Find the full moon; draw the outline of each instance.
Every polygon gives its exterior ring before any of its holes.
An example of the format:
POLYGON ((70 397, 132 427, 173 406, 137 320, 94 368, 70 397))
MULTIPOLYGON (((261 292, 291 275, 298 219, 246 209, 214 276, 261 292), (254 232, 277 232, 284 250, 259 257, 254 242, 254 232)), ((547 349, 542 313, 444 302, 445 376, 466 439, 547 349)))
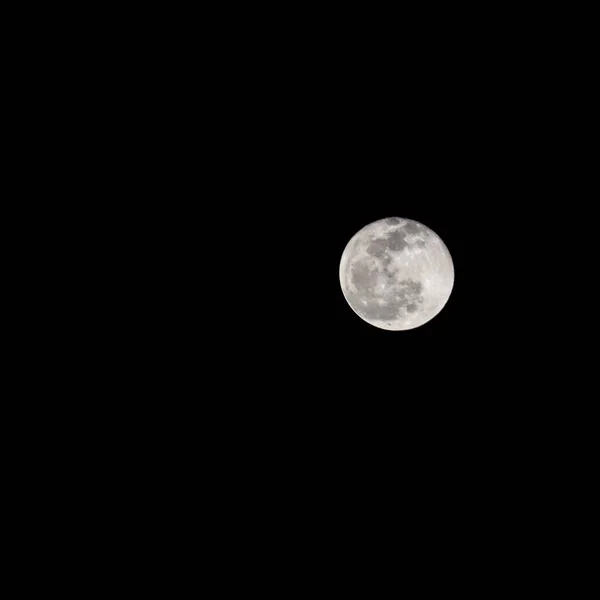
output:
POLYGON ((439 236, 426 226, 414 220, 392 217, 371 223, 356 233, 348 243, 341 257, 339 274, 342 291, 348 303, 355 313, 368 323, 382 329, 398 331, 417 328, 431 320, 443 309, 451 294, 454 282, 454 266, 449 250, 439 236))

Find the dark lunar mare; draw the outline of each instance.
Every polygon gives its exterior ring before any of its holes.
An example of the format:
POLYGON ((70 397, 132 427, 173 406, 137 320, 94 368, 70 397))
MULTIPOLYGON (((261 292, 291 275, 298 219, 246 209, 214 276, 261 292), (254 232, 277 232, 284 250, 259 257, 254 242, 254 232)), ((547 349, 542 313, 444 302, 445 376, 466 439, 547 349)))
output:
POLYGON ((418 305, 423 303, 422 291, 424 286, 419 282, 411 279, 407 279, 399 281, 400 289, 395 293, 392 304, 380 306, 376 303, 372 288, 376 281, 378 272, 370 271, 365 264, 359 263, 352 268, 352 282, 362 294, 356 294, 348 290, 349 299, 356 312, 368 320, 394 320, 400 316, 403 308, 407 313, 413 313, 417 311, 418 305), (366 304, 362 302, 363 298, 367 300, 366 304))
POLYGON ((400 307, 405 308, 407 312, 415 312, 417 308, 417 304, 422 304, 424 300, 421 294, 424 286, 419 282, 410 279, 399 281, 400 288, 395 295, 394 302, 400 307))
POLYGON ((398 229, 390 233, 387 239, 387 246, 390 250, 395 251, 400 251, 408 246, 406 239, 406 234, 404 233, 404 229, 398 229))
POLYGON ((421 282, 410 279, 406 279, 399 282, 406 294, 414 295, 414 296, 418 295, 422 292, 423 288, 423 284, 421 282))
POLYGON ((371 242, 367 248, 367 253, 372 256, 379 258, 383 257, 385 255, 386 247, 384 238, 377 238, 371 242))
POLYGON ((392 261, 391 257, 385 254, 386 249, 385 242, 386 240, 382 238, 378 238, 371 242, 367 248, 367 253, 371 256, 380 260, 384 270, 387 270, 392 261))
POLYGON ((377 275, 377 271, 371 271, 367 265, 363 262, 359 262, 352 267, 352 281, 359 290, 367 292, 376 283, 377 275))
POLYGON ((413 222, 407 222, 403 228, 403 231, 409 234, 418 234, 422 232, 423 230, 423 225, 413 222))
MULTIPOLYGON (((384 258, 386 249, 397 252, 405 249, 410 245, 407 241, 407 235, 414 235, 423 233, 423 225, 412 222, 408 222, 402 228, 394 230, 384 237, 376 238, 371 242, 367 248, 367 253, 372 256, 379 258, 384 258)), ((399 220, 395 218, 386 219, 386 223, 390 225, 395 225, 399 223, 399 220)), ((415 241, 414 246, 422 247, 426 244, 421 241, 415 241)))

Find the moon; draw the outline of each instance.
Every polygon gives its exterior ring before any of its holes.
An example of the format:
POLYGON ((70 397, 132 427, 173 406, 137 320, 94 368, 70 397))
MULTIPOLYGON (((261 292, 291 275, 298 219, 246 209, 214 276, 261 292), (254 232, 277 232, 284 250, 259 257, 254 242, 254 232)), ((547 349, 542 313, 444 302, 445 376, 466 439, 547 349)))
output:
POLYGON ((353 311, 366 322, 381 329, 397 331, 414 329, 423 325, 438 315, 448 301, 454 285, 454 266, 449 250, 439 236, 424 224, 406 218, 392 217, 372 222, 356 233, 347 244, 341 258, 339 273, 342 292, 353 311))

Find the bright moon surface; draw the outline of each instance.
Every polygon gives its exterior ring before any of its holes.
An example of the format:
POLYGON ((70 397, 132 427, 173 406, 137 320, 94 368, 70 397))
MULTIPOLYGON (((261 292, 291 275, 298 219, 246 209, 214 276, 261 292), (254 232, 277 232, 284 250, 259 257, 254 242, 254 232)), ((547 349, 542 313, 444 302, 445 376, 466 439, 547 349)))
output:
POLYGON ((390 330, 406 330, 416 328, 430 321, 442 310, 449 298, 454 284, 454 266, 449 250, 437 234, 426 226, 414 220, 392 217, 371 223, 356 233, 348 243, 341 258, 339 275, 342 291, 350 307, 365 321, 379 328, 390 330))

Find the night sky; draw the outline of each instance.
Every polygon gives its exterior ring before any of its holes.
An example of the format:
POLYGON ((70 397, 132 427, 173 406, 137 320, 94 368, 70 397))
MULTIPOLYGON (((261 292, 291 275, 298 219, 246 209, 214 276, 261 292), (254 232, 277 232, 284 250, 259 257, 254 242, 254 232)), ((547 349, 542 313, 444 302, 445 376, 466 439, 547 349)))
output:
POLYGON ((205 70, 198 70, 197 95, 179 94, 172 126, 182 140, 166 147, 173 161, 156 214, 162 226, 151 234, 170 259, 158 251, 155 266, 165 274, 155 293, 166 302, 161 309, 165 389, 172 403, 159 406, 169 417, 171 435, 181 438, 181 455, 197 456, 197 444, 205 448, 203 462, 243 497, 266 490, 325 509, 343 532, 346 506, 360 500, 394 510, 403 502, 425 513, 429 525, 446 509, 439 526, 457 526, 451 511, 473 514, 490 499, 526 486, 558 465, 560 426, 573 398, 581 398, 577 377, 563 376, 572 366, 570 334, 580 326, 581 289, 570 275, 578 264, 568 240, 578 239, 582 221, 568 210, 578 181, 552 93, 558 62, 545 67, 500 35, 486 46, 487 29, 465 36, 436 38, 424 20, 420 32, 363 36, 332 24, 317 30, 278 30, 270 37, 249 34, 236 44, 213 44, 205 70), (448 246, 456 269, 453 293, 443 310, 424 326, 408 331, 382 331, 361 320, 348 305, 339 286, 339 262, 346 244, 359 229, 375 220, 393 216, 414 219, 434 230, 448 246), (499 479, 511 481, 499 491, 499 479))
MULTIPOLYGON (((191 202, 182 213, 182 226, 191 229, 186 249, 191 257, 200 246, 210 285, 224 286, 217 298, 204 290, 201 302, 210 308, 196 316, 197 327, 219 341, 217 355, 237 367, 225 383, 234 386, 243 412, 256 405, 245 398, 256 392, 266 412, 284 410, 291 425, 300 429, 319 422, 337 432, 339 419, 347 419, 355 432, 368 423, 362 434, 408 426, 411 436, 426 431, 438 441, 467 430, 482 435, 491 428, 503 429, 506 408, 515 403, 532 418, 538 413, 537 399, 526 405, 517 401, 514 382, 524 380, 518 389, 535 388, 544 362, 538 359, 553 331, 547 325, 549 307, 537 285, 547 279, 550 264, 545 255, 549 203, 564 191, 567 180, 564 167, 557 169, 550 139, 558 130, 546 127, 548 112, 539 68, 532 77, 528 62, 492 44, 482 53, 484 31, 475 39, 427 45, 420 37, 371 37, 367 43, 348 35, 328 36, 326 30, 315 37, 284 45, 283 35, 256 44, 252 53, 229 47, 222 50, 211 109, 204 112, 212 131, 193 186, 185 188, 191 202), (455 268, 455 288, 445 309, 425 326, 406 332, 384 332, 364 322, 349 308, 339 287, 338 264, 347 241, 364 225, 392 215, 418 220, 437 232, 451 251, 455 268), (473 426, 477 414, 483 414, 485 426, 473 426), (207 201, 192 202, 196 189, 207 201)), ((203 286, 205 269, 190 286, 203 286)))

